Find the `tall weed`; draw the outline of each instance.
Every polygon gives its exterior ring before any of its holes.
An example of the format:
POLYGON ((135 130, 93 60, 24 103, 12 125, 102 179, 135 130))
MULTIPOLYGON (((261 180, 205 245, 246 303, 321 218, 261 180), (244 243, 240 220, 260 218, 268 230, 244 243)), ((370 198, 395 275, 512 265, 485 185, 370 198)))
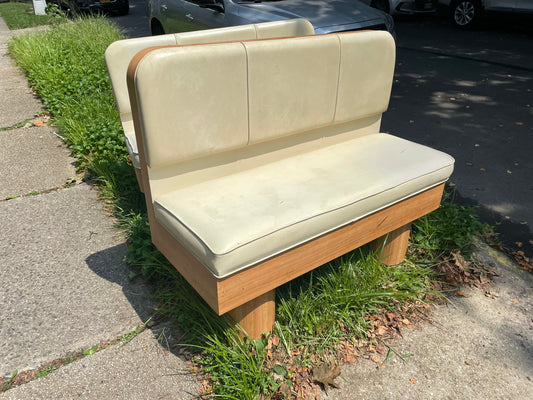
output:
POLYGON ((27 34, 13 38, 9 44, 9 52, 26 73, 30 84, 40 97, 63 135, 68 139, 75 157, 79 158, 80 168, 88 168, 94 160, 126 160, 128 155, 121 126, 104 60, 104 52, 109 44, 121 38, 120 30, 106 18, 97 16, 79 19, 74 23, 55 26, 44 32, 27 34))

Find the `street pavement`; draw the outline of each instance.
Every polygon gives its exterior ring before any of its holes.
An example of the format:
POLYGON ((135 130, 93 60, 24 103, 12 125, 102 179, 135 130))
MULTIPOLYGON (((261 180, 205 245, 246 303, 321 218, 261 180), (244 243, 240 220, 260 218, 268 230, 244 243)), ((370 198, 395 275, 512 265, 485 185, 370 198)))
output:
MULTIPOLYGON (((0 233, 0 376, 10 377, 14 371, 22 372, 103 343, 111 342, 132 331, 150 317, 154 306, 149 285, 140 278, 130 282, 128 266, 123 262, 126 244, 99 200, 96 188, 81 181, 68 150, 51 127, 19 126, 19 122, 33 121, 42 104, 31 92, 24 77, 6 53, 6 44, 12 34, 0 17, 0 216, 2 229, 0 233)), ((464 297, 452 297, 448 305, 432 307, 433 324, 424 323, 417 329, 405 330, 391 345, 401 355, 412 355, 403 360, 396 356, 384 363, 363 359, 343 368, 339 389, 331 389, 320 398, 337 399, 446 399, 450 398, 491 399, 533 399, 533 278, 504 255, 485 245, 478 243, 477 257, 499 275, 491 286, 480 289, 461 289, 464 297)), ((198 393, 199 384, 187 370, 187 365, 176 348, 167 344, 175 332, 166 324, 156 324, 124 344, 120 342, 56 370, 48 375, 0 393, 0 399, 190 399, 198 393)))
POLYGON ((397 58, 394 83, 389 108, 383 117, 382 129, 398 136, 442 150, 453 156, 457 162, 451 180, 455 185, 457 197, 461 203, 476 206, 483 221, 494 226, 505 246, 516 251, 524 251, 527 256, 533 257, 533 180, 531 176, 533 169, 533 65, 533 20, 509 19, 484 20, 480 26, 472 30, 459 30, 449 20, 435 15, 422 18, 396 18, 397 44, 397 58))

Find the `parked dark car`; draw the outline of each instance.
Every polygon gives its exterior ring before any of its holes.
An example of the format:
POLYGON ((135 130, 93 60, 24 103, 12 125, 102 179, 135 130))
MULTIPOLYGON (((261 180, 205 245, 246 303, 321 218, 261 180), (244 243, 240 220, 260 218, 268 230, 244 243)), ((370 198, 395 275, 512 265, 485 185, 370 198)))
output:
POLYGON ((365 29, 386 30, 394 35, 394 22, 389 15, 368 6, 356 0, 338 0, 334 1, 320 0, 309 1, 305 0, 148 0, 148 13, 152 34, 159 34, 180 32, 265 22, 296 18, 304 18, 311 22, 317 34, 365 29))
POLYGON ((120 15, 125 15, 129 13, 129 0, 55 0, 54 3, 58 4, 59 8, 71 16, 75 16, 80 12, 111 12, 120 15))

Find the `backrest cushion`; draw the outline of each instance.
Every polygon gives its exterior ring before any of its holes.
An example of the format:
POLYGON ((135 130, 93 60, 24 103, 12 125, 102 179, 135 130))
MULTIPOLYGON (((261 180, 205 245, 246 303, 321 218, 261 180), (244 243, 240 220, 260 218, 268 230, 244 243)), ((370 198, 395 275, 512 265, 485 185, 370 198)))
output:
POLYGON ((290 41, 280 40, 255 41, 243 43, 248 57, 249 122, 250 143, 253 143, 329 124, 333 121, 335 110, 339 68, 340 50, 339 39, 334 35, 321 35, 309 40, 305 37, 295 39, 290 41))
POLYGON ((309 130, 379 114, 386 110, 391 91, 394 63, 394 40, 386 31, 371 31, 289 38, 154 49, 143 56, 135 68, 130 67, 129 77, 136 99, 147 163, 151 168, 228 150, 309 130))
POLYGON ((138 64, 135 75, 136 97, 132 104, 136 102, 140 119, 146 161, 149 166, 154 167, 207 154, 245 146, 248 140, 248 132, 246 72, 246 55, 240 42, 215 45, 184 46, 154 50, 145 55, 138 64))
POLYGON ((119 113, 122 115, 132 113, 127 89, 126 78, 127 68, 133 56, 143 49, 155 46, 180 45, 248 40, 290 36, 313 35, 314 29, 311 23, 304 19, 291 19, 278 21, 197 31, 120 40, 109 45, 105 53, 105 59, 119 113))
POLYGON ((292 19, 290 20, 285 20, 262 23, 221 28, 197 31, 179 33, 175 33, 176 43, 180 45, 191 44, 200 44, 220 42, 241 41, 245 40, 262 39, 285 37, 310 35, 314 35, 314 29, 311 23, 304 19, 292 19))
POLYGON ((285 20, 256 24, 253 25, 256 31, 256 39, 262 39, 280 37, 303 36, 314 35, 314 27, 308 20, 301 18, 297 19, 285 20))
POLYGON ((118 110, 121 115, 131 113, 131 109, 127 87, 126 78, 126 72, 129 64, 133 56, 140 51, 148 47, 157 46, 175 45, 176 41, 173 34, 166 35, 154 36, 131 39, 127 39, 116 41, 110 44, 105 52, 105 60, 118 110))
POLYGON ((340 68, 337 103, 334 121, 339 122, 357 119, 376 114, 385 112, 388 106, 392 85, 395 61, 395 44, 393 38, 385 32, 362 32, 358 34, 339 34, 342 57, 340 68))

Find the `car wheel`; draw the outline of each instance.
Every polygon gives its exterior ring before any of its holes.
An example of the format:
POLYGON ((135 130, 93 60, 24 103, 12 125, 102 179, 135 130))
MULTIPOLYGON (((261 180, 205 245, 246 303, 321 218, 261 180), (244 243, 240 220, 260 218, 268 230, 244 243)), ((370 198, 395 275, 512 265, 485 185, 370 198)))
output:
POLYGON ((377 9, 386 13, 389 13, 390 11, 389 1, 387 0, 372 0, 371 5, 372 7, 377 9))
POLYGON ((166 34, 165 33, 164 29, 161 24, 157 19, 153 19, 150 24, 151 32, 153 36, 166 34))
POLYGON ((479 15, 480 11, 480 7, 478 2, 473 0, 458 0, 454 5, 452 10, 452 14, 453 20, 456 25, 461 28, 469 28, 473 26, 477 19, 479 15))

